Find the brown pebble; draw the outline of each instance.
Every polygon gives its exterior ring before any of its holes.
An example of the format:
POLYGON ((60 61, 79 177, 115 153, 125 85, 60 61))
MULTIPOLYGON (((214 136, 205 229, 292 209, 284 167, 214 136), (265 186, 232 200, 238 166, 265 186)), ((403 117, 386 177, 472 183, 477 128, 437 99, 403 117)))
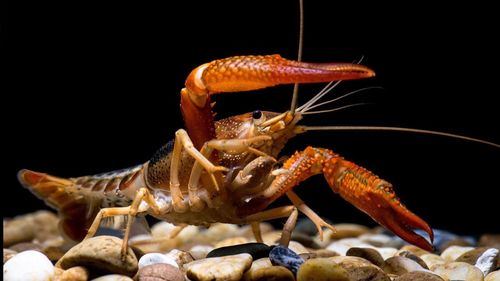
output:
POLYGON ((394 256, 385 260, 384 264, 381 268, 387 273, 394 274, 399 276, 404 274, 408 272, 424 270, 422 266, 416 262, 408 258, 400 256, 394 256))
POLYGON ((378 267, 372 264, 368 261, 362 258, 350 256, 337 256, 329 258, 329 259, 338 264, 346 270, 352 280, 388 281, 391 280, 388 275, 384 272, 378 267))
POLYGON ((413 253, 409 251, 402 251, 398 253, 398 255, 412 260, 416 262, 425 269, 429 269, 429 268, 425 262, 419 257, 413 253))
POLYGON ((83 267, 79 266, 75 267, 73 267, 66 270, 58 277, 60 278, 55 280, 57 281, 87 281, 89 277, 89 274, 87 269, 83 267))
POLYGON ((23 242, 12 245, 8 248, 19 253, 25 251, 30 250, 34 250, 39 252, 43 252, 42 249, 42 247, 38 244, 33 243, 29 242, 23 242))
POLYGON ((490 247, 494 247, 498 249, 500 249, 500 234, 483 234, 480 238, 478 244, 479 246, 490 247))
POLYGON ((184 275, 179 269, 171 265, 162 263, 158 263, 156 264, 149 265, 140 269, 138 273, 138 281, 185 281, 184 275))
POLYGON ((400 251, 409 251, 420 257, 421 255, 425 254, 429 254, 431 253, 423 249, 413 245, 406 245, 402 247, 401 247, 400 251))
MULTIPOLYGON (((499 267, 500 260, 498 251, 496 248, 484 247, 481 247, 474 249, 467 252, 458 257, 455 261, 458 262, 465 262, 469 264, 473 265, 481 269, 485 275, 486 275, 493 271, 499 267), (481 265, 477 264, 479 258, 489 249, 491 251, 497 251, 495 256, 492 255, 490 260, 487 259, 482 261, 481 265)), ((485 254, 488 255, 488 253, 485 254)))
POLYGON ((249 273, 244 275, 244 279, 242 280, 249 281, 293 281, 295 280, 294 276, 292 272, 286 268, 281 266, 269 266, 271 267, 260 268, 249 273))
POLYGON ((374 249, 368 248, 364 248, 352 247, 346 252, 346 256, 354 256, 366 259, 375 265, 380 267, 384 264, 384 260, 380 254, 379 252, 374 249))
POLYGON ((320 249, 315 251, 314 250, 314 255, 315 253, 316 257, 320 258, 325 257, 323 258, 330 257, 339 256, 339 254, 337 252, 325 249, 320 249))
POLYGON ((393 280, 396 281, 446 281, 439 276, 431 273, 420 271, 416 271, 412 272, 409 272, 400 276, 393 280))

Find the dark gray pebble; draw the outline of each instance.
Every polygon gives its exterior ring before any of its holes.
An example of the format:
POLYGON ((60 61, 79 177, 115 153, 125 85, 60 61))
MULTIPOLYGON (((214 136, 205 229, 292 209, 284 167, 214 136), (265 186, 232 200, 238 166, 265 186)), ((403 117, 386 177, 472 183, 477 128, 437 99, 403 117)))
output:
POLYGON ((291 238, 291 240, 296 241, 300 243, 304 246, 308 248, 315 249, 319 249, 322 247, 316 243, 312 237, 312 236, 299 232, 293 232, 291 238))
POLYGON ((296 274, 300 266, 304 263, 304 259, 297 254, 293 251, 288 248, 279 245, 276 246, 270 251, 269 256, 271 263, 275 265, 283 266, 287 268, 295 274, 296 274))
POLYGON ((236 245, 217 248, 213 250, 208 253, 207 258, 214 257, 219 257, 231 255, 235 255, 243 253, 247 253, 251 255, 254 261, 255 260, 265 257, 268 257, 270 252, 271 248, 265 244, 261 243, 248 243, 236 245))

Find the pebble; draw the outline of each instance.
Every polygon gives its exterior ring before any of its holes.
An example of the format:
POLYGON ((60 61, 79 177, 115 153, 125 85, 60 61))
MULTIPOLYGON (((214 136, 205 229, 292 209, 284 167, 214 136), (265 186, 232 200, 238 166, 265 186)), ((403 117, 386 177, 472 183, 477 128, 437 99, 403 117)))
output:
POLYGON ((286 268, 281 266, 271 266, 257 269, 245 274, 243 280, 248 281, 295 281, 295 278, 292 272, 286 268))
POLYGON ((166 256, 171 258, 177 263, 178 267, 182 268, 183 265, 187 263, 192 262, 194 259, 190 253, 188 252, 175 249, 172 250, 166 254, 166 256))
POLYGON ((298 254, 308 253, 311 252, 300 243, 296 241, 290 241, 288 247, 291 250, 298 254))
POLYGON ((367 233, 356 237, 359 239, 363 242, 367 243, 376 247, 398 247, 402 246, 400 242, 387 235, 383 234, 377 234, 367 233))
POLYGON ((83 267, 79 266, 75 267, 73 267, 66 270, 55 280, 60 281, 87 281, 89 277, 89 273, 87 269, 83 267))
POLYGON ((164 264, 168 264, 178 268, 179 267, 177 263, 173 258, 161 253, 148 253, 143 256, 139 259, 138 266, 139 269, 149 265, 161 263, 164 264))
POLYGON ((420 257, 425 263, 426 264, 428 269, 430 269, 437 265, 446 263, 446 261, 440 256, 433 254, 423 254, 425 255, 421 255, 420 257))
POLYGON ((243 253, 247 253, 251 255, 254 260, 256 260, 264 257, 268 257, 270 252, 271 248, 265 244, 261 243, 247 243, 244 244, 219 248, 210 251, 206 257, 210 258, 211 257, 218 257, 238 254, 243 253))
POLYGON ((499 281, 500 279, 500 270, 499 270, 492 272, 487 275, 484 280, 485 281, 499 281))
POLYGON ((480 238, 478 244, 480 246, 487 247, 491 247, 500 248, 500 234, 483 234, 480 238))
POLYGON ((422 259, 411 252, 407 251, 402 251, 398 253, 398 255, 412 260, 416 262, 425 269, 429 269, 427 265, 422 259))
POLYGON ((337 252, 325 249, 318 249, 320 250, 315 250, 314 253, 316 257, 329 257, 337 256, 341 255, 337 253, 337 252))
POLYGON ((17 243, 9 247, 9 249, 19 253, 25 251, 29 250, 33 250, 41 252, 43 252, 42 247, 41 245, 29 242, 20 242, 22 243, 17 243))
POLYGON ((474 245, 469 241, 461 238, 455 238, 457 239, 452 239, 447 241, 440 245, 439 249, 438 247, 439 252, 443 252, 446 249, 451 246, 456 246, 469 247, 474 245))
POLYGON ((297 273, 297 281, 350 281, 352 280, 349 275, 347 271, 339 265, 334 262, 329 258, 317 258, 306 261, 302 264, 297 273))
POLYGON ((360 239, 356 238, 346 238, 334 242, 327 246, 326 249, 329 250, 339 253, 341 255, 345 255, 348 250, 353 247, 368 248, 373 248, 373 246, 369 244, 362 242, 360 239))
MULTIPOLYGON (((106 275, 90 280, 93 281, 132 281, 134 280, 129 277, 124 275, 114 274, 109 274, 111 275, 106 275)), ((156 281, 160 281, 162 280, 158 280, 156 281)))
MULTIPOLYGON (((155 239, 152 235, 148 234, 141 234, 131 237, 129 240, 129 245, 131 245, 136 248, 139 249, 144 252, 148 253, 161 251, 164 247, 164 245, 162 246, 160 245, 164 243, 164 240, 160 243, 141 243, 139 242, 155 239)), ((176 245, 176 241, 172 241, 171 244, 166 247, 175 247, 176 245)))
POLYGON ((409 272, 398 277, 393 280, 395 281, 446 281, 437 275, 432 273, 420 271, 415 271, 413 272, 409 272))
POLYGON ((4 264, 11 258, 17 254, 17 252, 9 249, 5 249, 4 247, 3 252, 3 262, 4 264))
POLYGON ((216 243, 215 242, 214 248, 218 248, 223 247, 238 245, 248 243, 249 241, 247 238, 243 237, 230 237, 232 238, 227 238, 216 243))
POLYGON ((350 248, 346 253, 346 256, 354 256, 366 259, 375 265, 380 267, 384 264, 384 260, 380 253, 374 249, 370 248, 364 248, 352 247, 354 248, 350 248))
MULTIPOLYGON (((255 238, 252 229, 250 225, 245 225, 241 227, 236 231, 237 236, 242 236, 252 240, 255 241, 255 238)), ((274 230, 274 228, 270 223, 266 222, 262 222, 258 225, 260 225, 261 234, 265 234, 266 233, 274 230)))
POLYGON ((312 237, 307 235, 300 232, 293 232, 291 238, 291 240, 301 243, 304 246, 313 249, 320 249, 321 247, 312 237))
POLYGON ((275 265, 283 266, 287 268, 295 274, 301 265, 304 261, 298 254, 288 248, 278 245, 273 248, 269 253, 269 257, 272 264, 275 265))
POLYGON ((166 238, 170 237, 170 234, 172 231, 176 226, 173 224, 163 221, 162 221, 155 224, 151 227, 151 233, 152 237, 157 238, 166 238))
MULTIPOLYGON (((296 233, 300 233, 306 235, 310 237, 315 235, 318 233, 317 229, 315 225, 311 220, 305 218, 303 219, 299 219, 293 232, 296 233)), ((322 218, 322 219, 331 224, 331 221, 325 218, 322 218)))
POLYGON ((280 231, 274 230, 276 231, 271 231, 262 235, 263 241, 263 243, 268 245, 270 246, 276 244, 276 242, 280 240, 282 233, 282 231, 280 231))
POLYGON ((3 280, 8 281, 24 281, 28 280, 33 281, 49 281, 53 280, 55 273, 54 267, 48 258, 43 254, 37 251, 30 250, 17 254, 6 262, 3 267, 3 280))
POLYGON ((464 262, 452 262, 447 264, 437 265, 435 267, 431 268, 433 272, 437 274, 446 280, 452 280, 475 281, 482 281, 484 278, 482 271, 476 267, 464 262))
POLYGON ((454 261, 461 262, 465 262, 475 266, 479 268, 483 272, 485 276, 496 269, 497 264, 499 257, 499 250, 495 248, 479 247, 464 253, 454 261))
POLYGON ((431 253, 423 249, 413 245, 406 245, 402 247, 401 247, 399 251, 399 252, 404 251, 409 251, 420 257, 422 255, 427 254, 431 254, 431 253))
POLYGON ((245 253, 241 254, 229 256, 208 258, 194 261, 185 265, 186 272, 188 278, 196 281, 227 280, 240 280, 242 277, 244 272, 249 269, 252 263, 252 257, 248 254, 245 253))
POLYGON ((251 266, 244 274, 244 279, 247 279, 251 277, 246 275, 251 275, 256 271, 260 269, 269 267, 273 266, 269 258, 267 257, 263 258, 261 258, 253 261, 251 266))
POLYGON ((207 245, 198 245, 194 246, 188 251, 195 260, 203 259, 203 258, 207 257, 208 253, 212 251, 214 249, 213 246, 207 245))
POLYGON ((359 281, 363 280, 378 281, 391 281, 390 277, 383 271, 378 267, 372 264, 368 261, 362 258, 349 256, 337 256, 329 258, 335 263, 336 263, 346 270, 352 280, 359 281))
POLYGON ((361 235, 369 232, 371 230, 367 227, 362 225, 354 224, 342 223, 344 224, 335 224, 334 226, 336 231, 331 234, 329 238, 335 240, 346 238, 355 237, 357 237, 361 235))
POLYGON ((16 217, 9 220, 4 220, 4 224, 3 231, 4 231, 3 238, 4 248, 17 243, 31 241, 35 239, 42 242, 48 239, 59 235, 58 228, 58 218, 54 213, 43 210, 32 213, 16 217))
POLYGON ((239 230, 238 226, 233 224, 219 223, 214 223, 208 228, 204 234, 205 237, 210 241, 220 241, 227 238, 234 237, 238 234, 239 230))
POLYGON ((463 254, 469 251, 475 249, 472 247, 452 246, 451 246, 441 253, 441 257, 447 262, 451 262, 454 261, 463 254))
POLYGON ((140 268, 137 276, 138 276, 137 280, 140 281, 185 281, 184 273, 176 267, 169 264, 161 263, 156 263, 158 264, 153 264, 140 268))
POLYGON ((386 247, 371 247, 374 249, 381 254, 381 255, 384 260, 393 256, 395 256, 398 251, 396 248, 386 247))
POLYGON ((421 265, 414 261, 408 258, 400 256, 395 256, 385 260, 385 264, 381 267, 386 273, 391 274, 397 275, 399 276, 409 272, 418 271, 424 271, 427 269, 424 269, 421 265))
POLYGON ((122 239, 111 236, 98 236, 84 240, 72 248, 58 261, 57 265, 65 269, 79 265, 87 267, 91 273, 101 272, 108 273, 115 273, 129 276, 133 276, 137 271, 137 260, 135 255, 129 247, 128 249, 125 261, 122 261, 120 250, 121 252, 122 239))

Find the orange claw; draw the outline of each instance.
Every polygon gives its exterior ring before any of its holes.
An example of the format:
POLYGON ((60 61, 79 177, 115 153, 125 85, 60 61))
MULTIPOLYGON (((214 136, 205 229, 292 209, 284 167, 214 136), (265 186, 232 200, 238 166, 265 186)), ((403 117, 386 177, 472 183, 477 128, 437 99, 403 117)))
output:
POLYGON ((205 141, 215 138, 215 134, 210 103, 210 95, 223 92, 234 92, 254 90, 282 84, 303 83, 313 83, 366 78, 374 76, 374 71, 361 65, 346 63, 307 63, 287 60, 278 55, 269 55, 267 56, 237 56, 213 61, 198 67, 191 72, 186 81, 186 88, 181 91, 181 109, 188 132, 196 147, 200 148, 205 141))
POLYGON ((433 249, 432 245, 425 239, 414 232, 412 228, 421 229, 428 233, 431 241, 433 241, 433 232, 427 223, 407 209, 396 196, 390 184, 363 168, 342 158, 328 149, 308 147, 303 151, 296 153, 284 163, 283 168, 287 171, 277 176, 269 188, 261 195, 252 199, 242 207, 239 215, 244 216, 262 210, 275 200, 312 175, 323 173, 328 183, 334 192, 338 193, 346 200, 367 214, 380 224, 384 226, 406 241, 429 251, 433 249))

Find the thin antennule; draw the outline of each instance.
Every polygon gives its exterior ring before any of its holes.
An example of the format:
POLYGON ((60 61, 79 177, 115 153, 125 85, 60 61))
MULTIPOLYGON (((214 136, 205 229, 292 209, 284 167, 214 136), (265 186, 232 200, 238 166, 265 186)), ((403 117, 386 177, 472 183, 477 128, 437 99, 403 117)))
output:
POLYGON ((480 143, 492 146, 500 149, 500 145, 492 142, 479 139, 456 134, 449 133, 429 130, 400 127, 374 126, 302 126, 304 131, 333 130, 341 130, 345 131, 350 130, 355 130, 359 131, 363 130, 376 131, 389 131, 408 132, 424 134, 444 136, 459 139, 480 143))
MULTIPOLYGON (((303 35, 304 17, 303 0, 299 0, 300 19, 299 28, 299 38, 298 55, 298 59, 299 63, 302 59, 303 49, 303 35)), ((295 83, 294 86, 293 94, 291 103, 291 107, 290 111, 292 115, 295 114, 295 109, 296 111, 298 97, 299 83, 295 83)))

